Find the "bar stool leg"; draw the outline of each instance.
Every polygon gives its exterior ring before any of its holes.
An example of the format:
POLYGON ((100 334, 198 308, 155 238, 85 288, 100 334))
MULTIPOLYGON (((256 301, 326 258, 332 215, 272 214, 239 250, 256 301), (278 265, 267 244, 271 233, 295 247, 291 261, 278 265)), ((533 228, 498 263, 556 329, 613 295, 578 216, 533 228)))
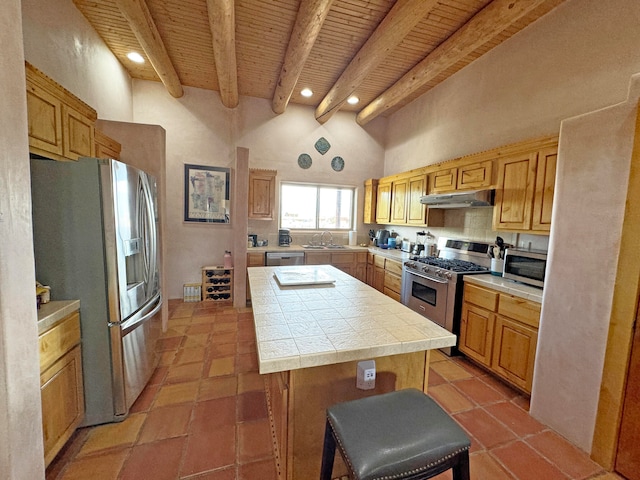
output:
POLYGON ((458 454, 458 462, 453 466, 452 470, 452 474, 453 480, 470 480, 469 452, 467 450, 458 454))
POLYGON ((322 460, 320 478, 320 480, 331 480, 332 473, 336 448, 336 442, 332 432, 332 428, 328 420, 326 423, 324 441, 322 460))

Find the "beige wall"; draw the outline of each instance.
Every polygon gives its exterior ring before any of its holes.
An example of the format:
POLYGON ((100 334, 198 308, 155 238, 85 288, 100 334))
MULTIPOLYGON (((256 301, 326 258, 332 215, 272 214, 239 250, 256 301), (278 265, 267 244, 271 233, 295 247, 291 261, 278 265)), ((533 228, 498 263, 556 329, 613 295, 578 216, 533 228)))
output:
POLYGON ((3 3, 0 21, 0 146, 0 276, 0 433, 0 478, 20 480, 44 478, 44 467, 39 382, 39 372, 34 273, 28 149, 26 119, 26 99, 20 4, 19 0, 10 0, 3 3))
POLYGON ((390 117, 385 155, 385 174, 390 174, 543 135, 558 133, 561 120, 620 102, 626 98, 628 82, 631 75, 640 71, 640 28, 640 3, 636 0, 567 0, 553 11, 433 89, 394 115, 390 117))
MULTIPOLYGON (((244 255, 244 248, 234 243, 234 211, 230 212, 232 225, 193 224, 184 222, 184 163, 234 168, 236 146, 249 149, 249 167, 278 170, 278 181, 289 180, 351 185, 359 188, 359 201, 362 202, 362 187, 365 179, 382 176, 384 118, 364 129, 356 124, 353 114, 339 113, 324 126, 316 123, 313 108, 290 105, 285 113, 278 116, 273 113, 269 101, 241 96, 239 106, 231 111, 223 107, 216 92, 185 87, 185 94, 180 100, 169 96, 162 85, 154 82, 134 81, 134 120, 143 123, 157 122, 167 131, 167 257, 168 269, 172 274, 168 280, 168 298, 182 298, 183 284, 200 281, 201 266, 222 264, 225 249, 233 254, 244 255), (333 146, 323 157, 312 147, 320 137, 325 137, 333 146), (305 171, 297 166, 297 158, 302 152, 312 155, 313 165, 305 171), (329 164, 334 156, 343 156, 346 166, 342 172, 334 172, 329 164)), ((275 221, 250 221, 248 229, 275 244, 279 222, 275 221)), ((246 209, 246 200, 238 199, 235 209, 246 209)), ((364 241, 366 232, 360 213, 360 232, 364 241)), ((300 236, 294 235, 294 241, 301 243, 300 236)))
POLYGON ((98 111, 99 118, 111 120, 132 121, 131 78, 75 6, 71 0, 22 0, 25 59, 98 111))

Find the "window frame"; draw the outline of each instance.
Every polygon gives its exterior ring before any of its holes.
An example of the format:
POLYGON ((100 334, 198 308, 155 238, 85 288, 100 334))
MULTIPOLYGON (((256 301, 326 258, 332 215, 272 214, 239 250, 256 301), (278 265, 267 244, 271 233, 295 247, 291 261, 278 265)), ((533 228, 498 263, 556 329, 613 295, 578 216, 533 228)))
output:
POLYGON ((288 228, 292 231, 307 232, 319 232, 324 231, 347 232, 355 229, 357 220, 357 199, 358 191, 356 186, 352 185, 308 182, 304 182, 291 180, 284 180, 279 182, 279 198, 278 221, 279 228, 288 228), (320 205, 319 200, 316 205, 315 220, 315 228, 294 228, 282 226, 283 203, 283 187, 287 185, 296 186, 316 187, 316 198, 318 199, 322 188, 343 189, 350 190, 352 195, 351 204, 352 202, 350 226, 343 228, 331 228, 327 229, 318 226, 320 205))

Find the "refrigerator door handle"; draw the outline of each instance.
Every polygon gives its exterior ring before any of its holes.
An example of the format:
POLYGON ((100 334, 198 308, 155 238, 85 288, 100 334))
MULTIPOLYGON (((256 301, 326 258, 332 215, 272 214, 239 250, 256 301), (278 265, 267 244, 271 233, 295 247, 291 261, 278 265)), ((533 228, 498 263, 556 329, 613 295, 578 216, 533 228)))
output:
POLYGON ((148 304, 135 314, 130 317, 123 322, 109 323, 110 328, 115 326, 120 327, 122 336, 124 336, 155 315, 162 308, 162 297, 160 293, 148 303, 148 304))

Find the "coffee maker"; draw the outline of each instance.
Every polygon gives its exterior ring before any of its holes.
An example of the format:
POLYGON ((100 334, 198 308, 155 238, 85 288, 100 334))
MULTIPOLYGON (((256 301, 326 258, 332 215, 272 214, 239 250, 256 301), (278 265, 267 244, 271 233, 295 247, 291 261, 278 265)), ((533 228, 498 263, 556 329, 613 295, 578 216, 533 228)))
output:
POLYGON ((279 239, 279 246, 286 247, 290 246, 292 239, 290 235, 290 230, 288 229, 279 229, 278 233, 279 239))

